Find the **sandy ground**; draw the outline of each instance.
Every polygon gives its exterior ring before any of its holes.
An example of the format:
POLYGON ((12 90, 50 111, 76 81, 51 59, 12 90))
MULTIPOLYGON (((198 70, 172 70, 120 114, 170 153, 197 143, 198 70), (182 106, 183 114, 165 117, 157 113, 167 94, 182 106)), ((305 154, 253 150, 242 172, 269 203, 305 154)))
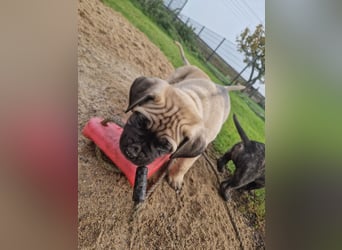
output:
MULTIPOLYGON (((127 106, 127 98, 130 85, 136 77, 143 75, 165 78, 173 71, 173 67, 159 49, 150 42, 146 36, 131 25, 122 15, 103 5, 99 0, 81 0, 79 4, 78 56, 79 74, 78 126, 79 130, 78 148, 79 156, 78 176, 79 180, 78 195, 79 227, 78 231, 79 249, 243 249, 261 249, 263 243, 259 234, 250 227, 247 219, 238 210, 239 203, 234 200, 226 204, 217 193, 218 177, 203 156, 199 159, 185 177, 185 184, 181 194, 177 195, 164 179, 143 207, 138 213, 133 213, 132 189, 124 176, 105 169, 95 156, 93 143, 81 135, 81 131, 88 120, 93 116, 109 117, 117 115, 124 120, 128 117, 123 112, 127 106)), ((217 156, 211 150, 206 150, 213 164, 217 156)))

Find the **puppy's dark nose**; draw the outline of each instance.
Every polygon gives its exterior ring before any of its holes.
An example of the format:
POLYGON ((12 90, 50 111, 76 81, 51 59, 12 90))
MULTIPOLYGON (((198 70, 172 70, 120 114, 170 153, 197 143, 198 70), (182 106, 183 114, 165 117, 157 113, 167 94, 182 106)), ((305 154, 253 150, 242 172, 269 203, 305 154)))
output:
POLYGON ((133 159, 137 157, 141 151, 141 146, 136 144, 134 144, 129 146, 128 146, 125 152, 126 152, 126 155, 131 159, 133 159))

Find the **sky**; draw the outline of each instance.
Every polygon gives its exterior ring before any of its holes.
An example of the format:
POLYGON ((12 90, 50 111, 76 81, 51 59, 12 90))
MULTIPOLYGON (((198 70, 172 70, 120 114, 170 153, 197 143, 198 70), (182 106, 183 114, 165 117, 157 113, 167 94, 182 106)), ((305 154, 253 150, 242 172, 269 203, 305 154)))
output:
MULTIPOLYGON (((209 1, 205 0, 188 0, 181 13, 182 14, 191 18, 215 32, 235 44, 236 44, 236 37, 247 27, 249 27, 251 31, 254 31, 256 26, 261 23, 265 26, 265 0, 213 0, 209 1)), ((255 84, 254 87, 259 89, 262 94, 265 95, 265 84, 255 84)), ((239 65, 238 71, 242 69, 242 64, 239 65)))

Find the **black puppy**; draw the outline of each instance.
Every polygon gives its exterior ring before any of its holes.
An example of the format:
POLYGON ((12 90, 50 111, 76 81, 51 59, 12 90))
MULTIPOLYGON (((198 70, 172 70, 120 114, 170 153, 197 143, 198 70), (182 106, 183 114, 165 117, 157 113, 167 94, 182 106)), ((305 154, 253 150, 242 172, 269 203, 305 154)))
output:
POLYGON ((258 142, 249 140, 249 139, 242 128, 234 113, 233 118, 234 122, 242 141, 236 144, 220 158, 217 161, 217 167, 219 172, 223 172, 224 166, 231 160, 232 160, 236 168, 235 172, 231 178, 225 181, 220 184, 220 193, 226 201, 229 199, 229 195, 230 191, 234 189, 239 190, 251 190, 261 188, 265 186, 265 144, 258 142))

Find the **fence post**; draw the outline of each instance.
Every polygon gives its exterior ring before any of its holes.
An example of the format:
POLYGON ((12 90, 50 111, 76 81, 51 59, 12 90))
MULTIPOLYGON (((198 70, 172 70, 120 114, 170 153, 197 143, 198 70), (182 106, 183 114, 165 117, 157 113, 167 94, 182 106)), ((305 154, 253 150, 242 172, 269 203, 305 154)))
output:
POLYGON ((168 9, 170 9, 170 6, 174 0, 171 0, 167 6, 168 9))
POLYGON ((207 61, 211 60, 210 59, 213 55, 214 54, 215 54, 217 50, 222 44, 225 40, 225 38, 223 38, 223 39, 211 54, 206 60, 207 61))
MULTIPOLYGON (((187 4, 188 0, 186 0, 180 9, 179 12, 180 13, 185 6, 187 4)), ((172 0, 172 1, 173 1, 174 0, 172 0)))
POLYGON ((199 32, 198 32, 197 36, 198 38, 200 34, 205 28, 205 26, 203 26, 199 32))
POLYGON ((241 75, 250 65, 250 63, 248 63, 243 69, 243 70, 239 72, 239 74, 232 79, 230 84, 233 84, 241 75))
MULTIPOLYGON (((188 0, 185 0, 184 4, 179 8, 174 9, 172 10, 174 14, 173 22, 174 21, 176 20, 177 17, 179 20, 179 17, 178 17, 182 10, 185 6, 187 4, 188 0)), ((170 0, 172 1, 168 4, 168 9, 169 7, 174 0, 170 0)), ((188 19, 190 19, 189 17, 188 19)))
POLYGON ((242 70, 243 71, 239 71, 241 72, 235 77, 234 78, 231 82, 232 85, 241 75, 250 65, 256 62, 257 58, 256 57, 253 61, 248 63, 242 70))

